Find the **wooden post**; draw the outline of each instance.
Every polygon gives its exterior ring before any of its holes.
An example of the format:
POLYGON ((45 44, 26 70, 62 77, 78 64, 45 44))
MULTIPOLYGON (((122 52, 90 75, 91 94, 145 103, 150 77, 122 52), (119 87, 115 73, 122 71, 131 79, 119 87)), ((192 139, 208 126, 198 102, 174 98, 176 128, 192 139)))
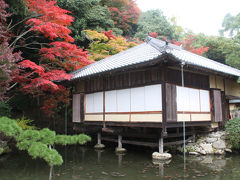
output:
POLYGON ((163 146, 163 136, 161 135, 159 139, 159 153, 162 154, 164 149, 163 146))
POLYGON ((118 148, 122 148, 122 136, 120 135, 118 135, 118 148))

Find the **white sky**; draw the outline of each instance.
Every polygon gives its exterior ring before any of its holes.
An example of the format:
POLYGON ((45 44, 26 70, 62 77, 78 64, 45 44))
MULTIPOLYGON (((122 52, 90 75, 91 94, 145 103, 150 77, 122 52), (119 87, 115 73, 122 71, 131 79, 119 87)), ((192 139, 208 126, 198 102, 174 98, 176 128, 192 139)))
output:
POLYGON ((163 11, 164 15, 170 18, 174 16, 177 18, 177 24, 184 28, 191 29, 195 33, 203 33, 207 35, 219 35, 218 30, 221 29, 222 22, 224 17, 227 13, 231 13, 233 15, 240 13, 240 0, 136 0, 139 7, 142 11, 146 11, 152 9, 160 9, 163 11))

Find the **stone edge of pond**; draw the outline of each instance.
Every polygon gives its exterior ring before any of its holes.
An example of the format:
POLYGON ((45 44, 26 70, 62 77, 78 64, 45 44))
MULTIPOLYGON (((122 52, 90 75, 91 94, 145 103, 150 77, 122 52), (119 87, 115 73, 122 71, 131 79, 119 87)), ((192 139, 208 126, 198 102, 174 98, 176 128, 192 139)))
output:
MULTIPOLYGON (((206 135, 202 135, 198 138, 196 142, 188 142, 186 145, 186 152, 190 155, 224 155, 227 153, 232 153, 232 147, 230 143, 228 141, 227 136, 225 131, 216 131, 218 132, 213 132, 206 135)), ((178 151, 183 152, 183 148, 182 146, 178 146, 177 149, 178 151)))

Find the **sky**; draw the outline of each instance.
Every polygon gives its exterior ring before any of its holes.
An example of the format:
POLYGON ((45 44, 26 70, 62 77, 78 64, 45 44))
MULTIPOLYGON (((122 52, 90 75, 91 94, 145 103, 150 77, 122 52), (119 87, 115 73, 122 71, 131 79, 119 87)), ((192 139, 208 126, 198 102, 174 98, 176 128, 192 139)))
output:
POLYGON ((142 11, 146 11, 152 9, 159 9, 163 11, 164 15, 169 18, 173 17, 173 16, 177 18, 177 24, 181 26, 185 29, 189 29, 196 33, 203 33, 207 35, 219 35, 218 31, 221 29, 223 19, 226 14, 229 13, 233 15, 240 13, 240 0, 136 0, 139 7, 142 11))

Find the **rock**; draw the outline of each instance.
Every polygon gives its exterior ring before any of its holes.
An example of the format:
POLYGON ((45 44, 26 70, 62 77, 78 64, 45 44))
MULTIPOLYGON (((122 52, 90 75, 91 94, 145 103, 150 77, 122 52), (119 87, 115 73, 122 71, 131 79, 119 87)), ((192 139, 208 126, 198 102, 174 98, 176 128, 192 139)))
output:
POLYGON ((152 154, 152 158, 154 159, 161 160, 167 160, 173 157, 172 156, 172 155, 168 153, 163 153, 155 152, 152 154))
POLYGON ((12 151, 11 150, 8 146, 7 144, 9 143, 6 141, 4 141, 0 140, 0 155, 4 153, 8 153, 12 151))
POLYGON ((204 152, 205 150, 206 154, 213 154, 213 149, 211 144, 207 144, 201 143, 200 146, 203 150, 204 152))
POLYGON ((212 143, 218 140, 216 139, 218 138, 208 138, 210 137, 206 138, 206 142, 208 143, 212 143))
POLYGON ((224 155, 225 153, 225 151, 221 149, 218 149, 213 153, 219 155, 224 155))
POLYGON ((202 150, 200 150, 200 154, 205 155, 207 154, 206 151, 202 150))
POLYGON ((189 152, 189 155, 199 155, 199 153, 197 152, 189 152))
POLYGON ((93 147, 96 149, 104 149, 105 147, 105 145, 103 144, 97 144, 93 147))
POLYGON ((127 151, 125 148, 121 148, 117 147, 115 150, 116 153, 123 153, 127 151))
POLYGON ((177 149, 179 152, 183 152, 183 147, 182 146, 178 146, 177 149))
POLYGON ((226 148, 225 151, 226 152, 232 153, 232 150, 228 148, 226 148))
POLYGON ((200 153, 201 149, 200 147, 195 147, 195 151, 199 153, 200 153))
POLYGON ((216 149, 225 149, 226 147, 225 141, 224 141, 220 139, 219 140, 213 143, 213 147, 216 149))
POLYGON ((218 132, 214 132, 216 133, 212 133, 208 135, 208 137, 213 138, 220 138, 222 135, 222 133, 218 132))
POLYGON ((196 144, 191 142, 186 145, 190 147, 191 147, 195 145, 196 144))

